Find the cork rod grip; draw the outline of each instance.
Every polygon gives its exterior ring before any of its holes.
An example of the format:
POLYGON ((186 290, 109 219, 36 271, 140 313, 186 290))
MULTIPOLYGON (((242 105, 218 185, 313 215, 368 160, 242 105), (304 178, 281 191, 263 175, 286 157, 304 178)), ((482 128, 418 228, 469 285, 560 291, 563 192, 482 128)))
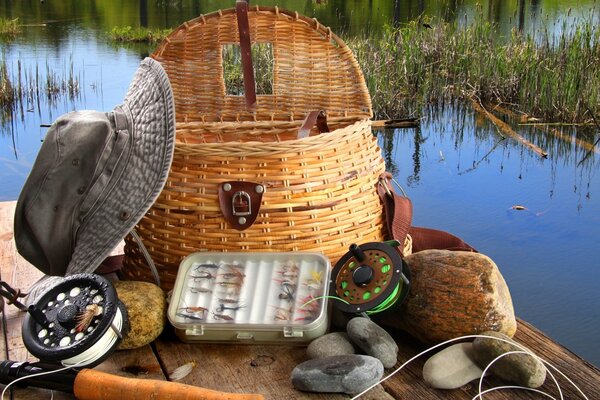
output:
POLYGON ((169 400, 265 400, 261 394, 247 394, 227 393, 179 383, 166 381, 122 377, 90 369, 84 369, 76 375, 73 392, 76 398, 80 400, 115 400, 119 399, 140 400, 152 399, 169 400))

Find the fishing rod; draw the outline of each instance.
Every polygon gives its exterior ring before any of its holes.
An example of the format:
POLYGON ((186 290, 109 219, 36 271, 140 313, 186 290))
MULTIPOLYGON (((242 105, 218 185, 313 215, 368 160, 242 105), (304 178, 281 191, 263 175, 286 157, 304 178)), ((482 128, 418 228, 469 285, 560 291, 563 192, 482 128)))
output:
POLYGON ((159 399, 206 400, 261 400, 264 396, 257 394, 241 394, 227 393, 174 382, 122 377, 90 369, 109 357, 116 349, 129 330, 127 311, 123 303, 118 299, 116 291, 109 281, 97 274, 77 274, 65 278, 48 290, 28 308, 18 300, 23 294, 0 281, 0 296, 8 298, 9 303, 28 313, 23 317, 22 332, 23 342, 28 351, 41 361, 36 363, 22 362, 7 360, 0 362, 0 383, 36 387, 72 393, 80 400, 119 400, 125 398, 133 400, 159 399))
POLYGON ((264 400, 263 396, 259 394, 227 393, 175 382, 155 380, 151 379, 127 378, 89 369, 66 369, 56 365, 41 363, 18 362, 6 360, 0 363, 0 383, 7 384, 21 378, 28 378, 17 383, 25 385, 71 393, 79 400, 119 400, 125 398, 132 400, 163 399, 192 400, 264 400))

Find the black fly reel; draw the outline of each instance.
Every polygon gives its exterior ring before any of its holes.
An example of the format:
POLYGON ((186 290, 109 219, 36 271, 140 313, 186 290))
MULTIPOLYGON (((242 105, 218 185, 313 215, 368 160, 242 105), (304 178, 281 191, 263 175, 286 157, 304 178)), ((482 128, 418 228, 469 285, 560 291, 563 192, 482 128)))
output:
POLYGON ((335 265, 330 283, 330 295, 338 297, 342 300, 334 303, 337 308, 346 313, 357 313, 376 314, 399 306, 407 296, 410 288, 410 270, 394 246, 399 242, 392 241, 390 242, 373 242, 360 245, 352 244, 347 252, 335 265))
POLYGON ((126 308, 119 300, 112 284, 103 277, 93 274, 78 274, 67 277, 48 291, 33 305, 29 309, 23 320, 22 331, 24 346, 36 357, 45 362, 53 362, 80 367, 92 367, 104 361, 116 348, 129 328, 126 308))

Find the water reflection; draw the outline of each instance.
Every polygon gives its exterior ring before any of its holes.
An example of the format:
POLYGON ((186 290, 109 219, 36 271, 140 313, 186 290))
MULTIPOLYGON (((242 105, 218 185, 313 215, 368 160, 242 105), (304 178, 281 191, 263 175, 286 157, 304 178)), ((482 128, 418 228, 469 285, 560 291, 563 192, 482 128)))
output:
MULTIPOLYGON (((549 153, 549 159, 543 159, 509 138, 503 138, 489 122, 460 104, 443 104, 418 112, 423 117, 420 128, 376 132, 388 167, 415 203, 415 224, 448 230, 461 236, 493 258, 500 267, 510 287, 517 313, 593 363, 600 366, 600 353, 595 335, 600 328, 600 318, 591 315, 600 305, 594 284, 600 277, 600 266, 593 256, 600 223, 600 203, 597 199, 600 187, 597 128, 521 126, 512 120, 519 133, 549 153), (526 210, 514 210, 514 205, 522 205, 526 210)), ((8 42, 2 42, 2 56, 14 77, 21 61, 21 72, 46 80, 52 73, 79 78, 79 92, 50 98, 44 95, 24 96, 23 101, 1 115, 3 132, 0 138, 0 201, 16 199, 34 160, 48 125, 61 114, 76 109, 109 110, 121 102, 139 61, 154 50, 152 46, 111 44, 105 36, 114 26, 146 26, 156 28, 171 28, 197 16, 224 7, 222 0, 150 1, 146 0, 100 1, 68 1, 0 0, 0 16, 20 19, 25 26, 23 34, 8 42)), ((297 0, 259 0, 260 5, 277 5, 317 19, 345 38, 360 35, 377 35, 389 26, 421 18, 424 25, 433 17, 467 24, 480 14, 490 21, 497 21, 501 33, 509 34, 514 27, 531 33, 547 20, 583 17, 600 20, 598 1, 516 0, 329 0, 325 2, 297 0)), ((559 23, 551 29, 563 29, 559 23)))
POLYGON ((522 127, 518 132, 543 147, 550 155, 548 159, 541 158, 510 138, 501 138, 495 127, 469 110, 456 106, 425 112, 420 131, 405 129, 376 132, 388 166, 413 200, 415 213, 413 224, 447 230, 462 237, 496 262, 508 283, 517 313, 596 365, 600 365, 600 350, 595 345, 595 331, 600 328, 600 321, 592 310, 600 306, 594 281, 600 277, 599 265, 593 253, 600 223, 600 202, 596 199, 600 189, 599 163, 597 153, 585 148, 574 139, 594 138, 570 128, 562 130, 563 136, 542 135, 537 127, 522 127))

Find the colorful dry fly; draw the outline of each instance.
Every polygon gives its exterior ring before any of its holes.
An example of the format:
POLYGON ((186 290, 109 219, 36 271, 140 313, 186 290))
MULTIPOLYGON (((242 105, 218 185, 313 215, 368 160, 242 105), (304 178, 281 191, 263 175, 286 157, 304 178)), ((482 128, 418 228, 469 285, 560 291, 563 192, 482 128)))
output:
POLYGON ((291 262, 290 263, 284 264, 281 268, 277 273, 280 275, 284 278, 293 278, 291 279, 297 278, 299 273, 299 269, 295 263, 291 262))
POLYGON ((209 310, 207 308, 199 306, 188 306, 186 307, 181 307, 177 310, 182 310, 186 312, 186 313, 201 314, 205 313, 209 310))
POLYGON ((230 316, 225 314, 221 314, 213 313, 213 318, 217 320, 233 321, 234 319, 234 318, 230 316))
POLYGON ((217 275, 219 276, 226 280, 231 280, 236 279, 242 282, 246 275, 239 270, 243 267, 233 264, 223 264, 222 267, 223 268, 227 270, 228 271, 217 275))
POLYGON ((86 330, 91 323, 94 317, 99 316, 102 312, 102 307, 97 304, 91 304, 86 307, 84 311, 76 316, 75 320, 77 323, 75 330, 78 332, 82 332, 86 330))
POLYGON ((244 305, 241 305, 229 306, 223 303, 221 303, 216 309, 217 312, 221 313, 227 310, 233 311, 237 311, 242 308, 244 308, 244 305))

